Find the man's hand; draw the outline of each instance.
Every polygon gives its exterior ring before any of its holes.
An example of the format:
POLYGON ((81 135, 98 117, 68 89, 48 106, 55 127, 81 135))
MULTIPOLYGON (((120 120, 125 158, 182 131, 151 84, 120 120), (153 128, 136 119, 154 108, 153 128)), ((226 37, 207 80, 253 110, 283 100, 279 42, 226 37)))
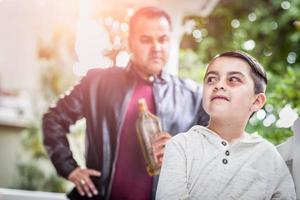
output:
POLYGON ((100 176, 101 174, 100 172, 92 169, 83 169, 79 167, 78 167, 69 174, 68 179, 69 180, 74 183, 79 193, 83 196, 88 195, 86 196, 91 197, 98 194, 98 192, 90 178, 90 176, 100 176))
POLYGON ((165 150, 165 146, 168 140, 172 137, 169 133, 165 132, 161 132, 163 133, 155 134, 153 140, 153 144, 152 146, 154 155, 157 160, 159 165, 161 165, 163 160, 164 150, 165 150))

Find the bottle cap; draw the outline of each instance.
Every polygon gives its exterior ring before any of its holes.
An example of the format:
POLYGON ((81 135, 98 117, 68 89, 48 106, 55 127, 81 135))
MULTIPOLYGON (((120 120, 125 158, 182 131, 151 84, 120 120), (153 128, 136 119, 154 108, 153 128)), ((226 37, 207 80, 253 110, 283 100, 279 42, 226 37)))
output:
POLYGON ((146 101, 144 98, 139 98, 141 99, 138 99, 139 110, 142 111, 143 111, 147 110, 147 106, 146 101))

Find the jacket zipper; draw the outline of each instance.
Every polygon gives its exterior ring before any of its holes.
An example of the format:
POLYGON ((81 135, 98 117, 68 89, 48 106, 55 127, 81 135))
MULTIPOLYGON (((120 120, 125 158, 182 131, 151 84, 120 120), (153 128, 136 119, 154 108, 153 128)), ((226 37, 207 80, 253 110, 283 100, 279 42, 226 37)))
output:
MULTIPOLYGON (((153 87, 152 87, 154 99, 156 115, 160 118, 161 124, 160 122, 161 126, 161 130, 163 131, 164 130, 163 123, 163 118, 160 112, 160 106, 158 102, 159 102, 159 92, 156 92, 160 90, 156 88, 158 87, 157 83, 153 82, 153 87)), ((151 194, 151 199, 154 200, 156 195, 154 191, 156 186, 157 186, 157 183, 155 183, 155 178, 153 178, 153 182, 151 194)))
POLYGON ((157 85, 153 82, 153 94, 154 98, 155 108, 156 113, 155 114, 160 118, 161 124, 161 128, 162 132, 164 130, 163 123, 163 117, 160 112, 160 106, 158 102, 159 102, 158 97, 159 99, 159 96, 157 92, 160 89, 155 89, 159 86, 157 85))
POLYGON ((121 132, 124 122, 126 114, 133 92, 136 85, 136 81, 135 80, 132 89, 128 95, 129 99, 126 99, 127 101, 125 109, 123 113, 123 115, 121 119, 120 127, 117 134, 117 141, 115 155, 113 163, 112 168, 111 176, 107 193, 106 198, 106 200, 109 200, 111 192, 113 180, 115 172, 116 164, 117 159, 119 154, 119 150, 120 136, 121 132))

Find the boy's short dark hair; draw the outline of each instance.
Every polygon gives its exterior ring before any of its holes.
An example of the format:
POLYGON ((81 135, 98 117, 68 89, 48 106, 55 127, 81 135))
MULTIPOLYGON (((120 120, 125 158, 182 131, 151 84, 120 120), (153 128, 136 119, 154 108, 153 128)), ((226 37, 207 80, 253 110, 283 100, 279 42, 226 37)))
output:
POLYGON ((167 12, 157 7, 153 6, 146 6, 148 7, 143 7, 137 10, 131 17, 129 23, 129 38, 133 33, 134 35, 134 31, 133 31, 137 21, 138 21, 139 18, 144 17, 151 19, 152 18, 157 18, 162 17, 166 18, 171 28, 172 26, 171 19, 167 12))
POLYGON ((216 56, 213 60, 220 57, 230 57, 239 58, 247 62, 249 65, 251 69, 251 76, 254 82, 254 88, 255 94, 262 93, 264 93, 266 89, 267 83, 268 82, 266 73, 262 65, 254 58, 250 55, 242 51, 227 51, 216 56))

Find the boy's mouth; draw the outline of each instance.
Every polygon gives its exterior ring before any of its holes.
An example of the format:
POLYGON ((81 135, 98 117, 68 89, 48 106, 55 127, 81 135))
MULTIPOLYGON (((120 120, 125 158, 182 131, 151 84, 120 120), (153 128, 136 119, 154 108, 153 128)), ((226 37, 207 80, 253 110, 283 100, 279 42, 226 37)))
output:
POLYGON ((220 95, 216 95, 212 97, 211 100, 212 101, 217 100, 221 100, 230 101, 228 100, 230 99, 225 96, 220 95))

